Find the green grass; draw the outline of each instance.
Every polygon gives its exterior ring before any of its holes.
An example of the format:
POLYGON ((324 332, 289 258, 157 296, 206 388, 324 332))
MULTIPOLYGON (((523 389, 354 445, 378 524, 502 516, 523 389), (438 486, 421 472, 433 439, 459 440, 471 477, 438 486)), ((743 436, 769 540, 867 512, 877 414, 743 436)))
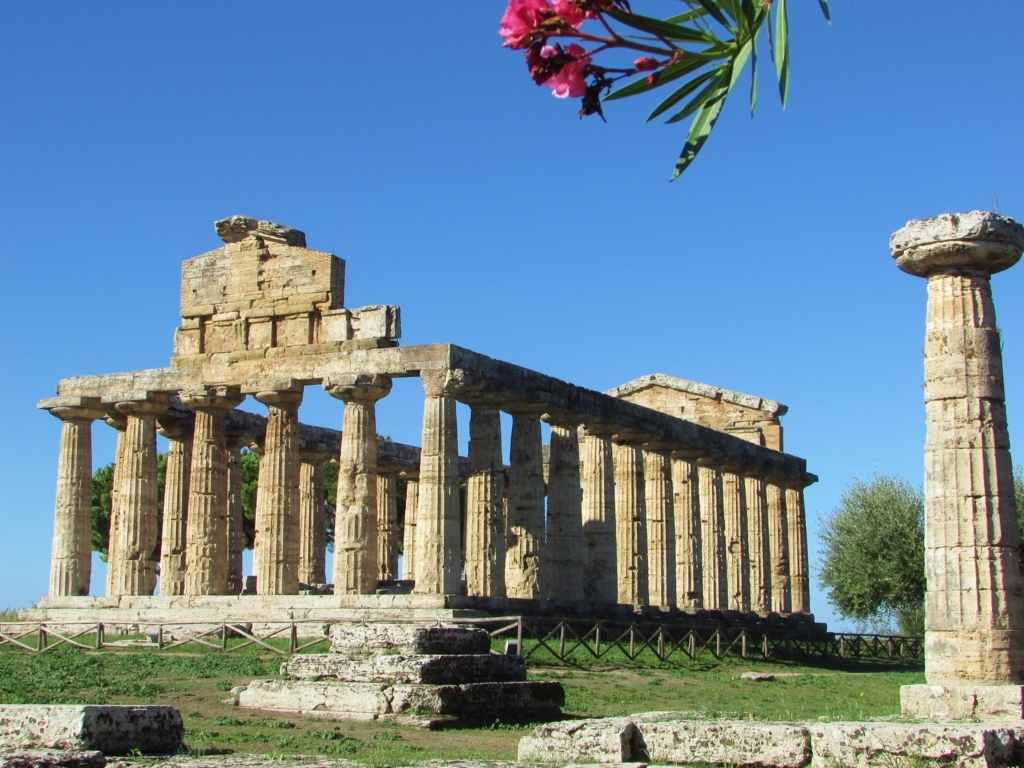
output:
MULTIPOLYGON (((185 719, 187 744, 192 753, 245 752, 284 756, 301 754, 355 760, 373 765, 406 765, 430 759, 514 759, 518 741, 532 727, 498 723, 486 728, 458 728, 437 732, 391 723, 354 723, 243 710, 225 702, 231 688, 259 678, 276 678, 283 657, 250 646, 227 654, 190 645, 189 651, 141 649, 85 650, 62 645, 37 655, 3 645, 0 649, 0 703, 166 703, 178 707, 185 719)), ((529 679, 558 679, 566 687, 566 715, 578 717, 619 715, 656 710, 686 711, 698 716, 724 716, 771 720, 820 719, 856 719, 899 714, 899 685, 924 682, 922 669, 860 664, 802 664, 705 658, 692 661, 681 655, 660 663, 651 653, 632 661, 614 650, 600 660, 582 659, 568 663, 552 661, 528 664, 529 679), (749 670, 776 673, 776 681, 758 683, 739 679, 749 670)))

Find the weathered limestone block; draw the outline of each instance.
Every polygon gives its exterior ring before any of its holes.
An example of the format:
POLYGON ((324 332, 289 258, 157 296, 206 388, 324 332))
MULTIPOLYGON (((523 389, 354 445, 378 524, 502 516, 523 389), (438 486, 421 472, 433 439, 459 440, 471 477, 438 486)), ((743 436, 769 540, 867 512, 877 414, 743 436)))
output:
POLYGON ((750 587, 749 558, 747 546, 747 523, 745 489, 745 483, 738 467, 731 466, 725 468, 722 474, 722 490, 725 548, 725 558, 728 601, 727 608, 738 611, 750 610, 750 587))
POLYGON ((614 463, 616 536, 617 550, 618 602, 639 607, 649 605, 645 495, 642 446, 638 441, 616 442, 614 463))
POLYGON ((615 495, 614 462, 610 430, 599 425, 586 424, 583 444, 582 471, 583 548, 584 597, 597 606, 616 604, 618 595, 615 530, 615 495))
POLYGON ((334 714, 343 713, 349 718, 359 720, 371 720, 390 713, 392 693, 387 683, 348 683, 307 681, 255 680, 239 693, 238 702, 239 707, 272 711, 317 714, 334 714))
POLYGON ((504 466, 502 458, 500 412, 496 409, 474 405, 471 412, 468 455, 469 471, 466 488, 466 525, 465 566, 467 595, 505 597, 505 524, 503 500, 504 490, 504 466))
POLYGON ((505 532, 505 577, 506 595, 512 598, 541 599, 547 595, 544 570, 545 544, 545 493, 543 473, 543 448, 539 410, 517 410, 513 414, 510 448, 509 492, 508 515, 505 532))
POLYGON ((103 753, 97 750, 78 751, 60 750, 46 750, 28 749, 30 750, 6 751, 0 752, 0 768, 104 768, 107 763, 107 758, 103 753))
POLYGON ((1021 720, 1024 716, 1024 686, 1014 685, 987 686, 981 685, 902 685, 900 692, 902 713, 907 716, 931 720, 1021 720))
POLYGON ((1014 749, 1017 731, 1011 728, 971 724, 956 725, 865 723, 813 723, 808 725, 813 753, 812 768, 831 768, 838 765, 850 768, 888 767, 906 761, 910 764, 935 764, 960 768, 987 768, 1014 764, 1014 749))
POLYGON ((535 729, 531 734, 522 738, 518 748, 518 761, 531 763, 586 764, 624 763, 646 759, 646 748, 637 726, 630 718, 603 718, 599 719, 568 721, 544 724, 535 729))
POLYGON ((578 601, 584 598, 582 564, 584 560, 583 543, 582 499, 580 467, 579 423, 570 417, 558 414, 546 416, 551 426, 549 465, 546 550, 548 599, 562 601, 578 601))
POLYGON ((696 460, 698 454, 686 451, 673 451, 671 463, 676 542, 676 561, 675 566, 677 603, 680 608, 689 610, 700 609, 703 604, 703 557, 698 467, 696 460))
POLYGON ((775 768, 801 768, 809 763, 811 756, 811 740, 807 729, 801 725, 733 720, 710 720, 696 719, 645 723, 638 724, 646 750, 646 756, 652 764, 688 765, 693 764, 764 766, 775 768))
POLYGON ((149 754, 175 753, 182 746, 183 726, 181 715, 174 707, 159 705, 134 706, 110 705, 0 705, 0 749, 31 749, 98 750, 106 754, 124 754, 134 750, 149 754))
POLYGON ((436 626, 424 627, 402 624, 339 624, 331 626, 332 653, 351 655, 390 653, 405 655, 462 654, 485 654, 490 652, 490 637, 486 630, 467 627, 444 627, 436 626))
POLYGON ((651 605, 668 607, 676 605, 676 541, 674 505, 670 454, 667 446, 647 445, 643 453, 644 465, 645 504, 647 531, 647 550, 649 601, 651 605))
POLYGON ((380 682, 394 684, 458 684, 476 682, 522 681, 526 679, 525 665, 521 657, 491 654, 423 655, 410 656, 389 654, 357 657, 350 657, 337 653, 297 655, 281 666, 281 674, 292 679, 305 680, 336 680, 346 682, 380 682))

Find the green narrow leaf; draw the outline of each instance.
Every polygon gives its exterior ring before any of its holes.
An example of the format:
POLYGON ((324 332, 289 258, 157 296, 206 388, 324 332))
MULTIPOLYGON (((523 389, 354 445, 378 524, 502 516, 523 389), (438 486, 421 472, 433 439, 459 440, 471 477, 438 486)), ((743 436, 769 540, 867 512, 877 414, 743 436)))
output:
POLYGON ((709 60, 695 59, 686 59, 668 67, 661 71, 655 85, 651 86, 647 81, 646 77, 642 77, 612 92, 604 97, 605 101, 623 98, 647 91, 679 78, 709 63, 709 60))
POLYGON ((752 38, 751 62, 752 66, 751 75, 750 106, 751 116, 753 117, 756 109, 757 95, 757 58, 756 37, 752 38))
POLYGON ((722 97, 729 92, 725 85, 729 74, 728 64, 715 70, 715 78, 681 110, 666 121, 666 124, 676 123, 684 119, 718 98, 722 97))
POLYGON ((697 0, 698 3, 717 21, 724 26, 731 29, 731 27, 728 21, 722 12, 718 7, 715 0, 697 0))
POLYGON ((693 161, 708 138, 720 114, 728 92, 723 92, 721 96, 705 104, 699 111, 691 125, 687 140, 676 164, 671 180, 677 179, 693 161))
POLYGON ((702 29, 671 24, 657 19, 636 14, 627 14, 615 9, 609 9, 604 12, 621 23, 647 33, 657 32, 670 40, 676 40, 685 42, 712 43, 717 42, 717 39, 710 36, 702 29))
POLYGON ((658 105, 652 113, 648 116, 647 121, 654 119, 678 103, 684 98, 716 75, 717 70, 710 70, 701 74, 678 89, 672 94, 658 105))
POLYGON ((828 0, 819 0, 819 4, 824 15, 827 21, 831 23, 830 11, 828 4, 828 0))
POLYGON ((681 24, 707 15, 708 11, 703 8, 699 8, 686 13, 664 19, 665 23, 681 24))
POLYGON ((786 7, 786 0, 779 0, 776 12, 776 19, 774 55, 774 61, 780 89, 780 96, 784 109, 788 101, 789 69, 788 21, 786 7))
POLYGON ((740 47, 735 57, 731 63, 731 76, 728 88, 731 91, 743 70, 753 50, 753 39, 751 38, 740 47))

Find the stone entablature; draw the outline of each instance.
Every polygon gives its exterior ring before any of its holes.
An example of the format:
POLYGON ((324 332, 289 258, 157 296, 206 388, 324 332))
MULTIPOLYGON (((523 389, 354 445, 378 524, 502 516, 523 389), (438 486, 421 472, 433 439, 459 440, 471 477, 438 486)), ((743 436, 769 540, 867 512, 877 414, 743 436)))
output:
MULTIPOLYGON (((156 512, 153 450, 157 428, 176 445, 171 524, 165 526, 165 551, 175 552, 176 593, 188 596, 236 594, 240 583, 238 449, 247 444, 264 453, 259 480, 254 565, 259 595, 294 595, 300 583, 325 583, 322 546, 317 545, 316 462, 333 455, 339 473, 334 594, 374 595, 379 578, 396 575, 395 473, 407 481, 403 579, 413 579, 417 595, 459 595, 464 567, 470 597, 521 599, 604 608, 621 600, 638 608, 747 610, 805 613, 809 610, 804 488, 818 479, 806 471, 806 462, 735 434, 516 366, 448 343, 398 347, 398 309, 350 311, 342 307, 343 261, 306 247, 302 232, 235 216, 216 225, 226 246, 185 263, 181 339, 169 368, 62 379, 55 398, 39 404, 65 422, 54 546, 53 596, 80 594, 89 556, 86 532, 89 423, 102 417, 120 432, 112 529, 125 555, 113 558, 114 572, 151 545, 156 512), (375 439, 376 409, 401 377, 419 377, 424 388, 423 437, 420 449, 398 449, 375 439), (298 421, 306 386, 320 386, 337 399, 342 431, 316 433, 298 421), (469 460, 459 459, 456 402, 471 407, 469 460), (502 467, 499 410, 512 415, 511 467, 502 467), (235 410, 250 396, 269 407, 267 419, 235 410), (346 312, 345 340, 325 341, 325 328, 346 312), (553 427, 545 473, 541 420, 553 427), (273 334, 252 335, 272 317, 273 334), (292 334, 294 322, 309 330, 292 334)), ((675 391, 726 403, 766 422, 785 412, 778 404, 683 382, 675 391)), ((111 583, 110 595, 151 595, 154 572, 131 561, 123 566, 131 578, 111 583)))
POLYGON ((732 434, 759 445, 779 451, 783 451, 783 438, 780 417, 787 413, 788 407, 774 401, 664 374, 657 373, 638 378, 606 392, 610 395, 715 429, 732 434))

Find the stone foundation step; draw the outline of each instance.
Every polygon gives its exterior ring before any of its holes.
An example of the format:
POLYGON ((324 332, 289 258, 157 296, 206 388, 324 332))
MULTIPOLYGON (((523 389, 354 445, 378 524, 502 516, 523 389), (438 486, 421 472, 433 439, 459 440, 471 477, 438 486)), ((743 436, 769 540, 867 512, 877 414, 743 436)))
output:
POLYGON ((339 623, 331 627, 332 652, 352 656, 375 654, 426 655, 471 654, 486 654, 490 652, 491 641, 489 633, 485 630, 471 627, 419 626, 411 624, 353 624, 339 623))
POLYGON ((564 705, 564 692, 560 683, 543 681, 472 683, 460 685, 387 684, 377 683, 256 680, 240 692, 238 702, 241 707, 273 711, 337 717, 341 719, 374 720, 382 717, 402 715, 446 715, 473 721, 491 721, 497 718, 520 721, 561 718, 560 708, 564 705))
POLYGON ((424 655, 413 656, 386 655, 352 658, 335 653, 297 655, 281 666, 281 675, 296 680, 334 680, 344 682, 370 682, 396 684, 454 684, 486 682, 526 681, 525 665, 521 657, 492 654, 424 655))
POLYGON ((97 751, 107 754, 120 755, 135 751, 147 754, 163 754, 176 752, 182 746, 184 730, 181 715, 175 707, 160 705, 132 706, 110 705, 0 705, 0 750, 69 750, 81 752, 97 751))

